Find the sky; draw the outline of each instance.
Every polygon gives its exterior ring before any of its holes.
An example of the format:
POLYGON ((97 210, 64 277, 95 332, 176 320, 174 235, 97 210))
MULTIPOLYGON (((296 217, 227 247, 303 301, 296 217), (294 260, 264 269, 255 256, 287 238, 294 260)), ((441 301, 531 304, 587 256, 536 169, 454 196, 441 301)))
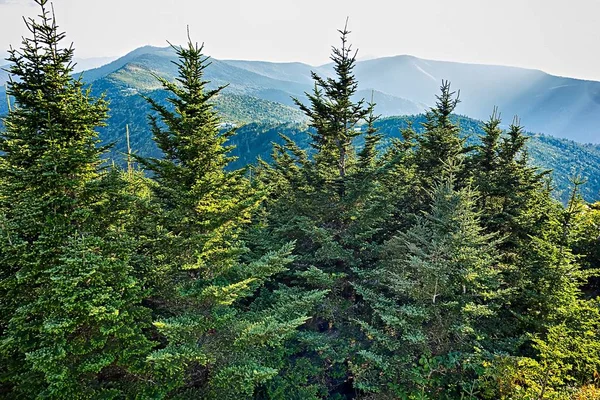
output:
MULTIPOLYGON (((142 45, 167 46, 167 40, 176 44, 185 42, 187 25, 194 41, 205 42, 205 52, 218 59, 242 59, 284 62, 298 61, 317 66, 328 62, 331 45, 338 45, 338 29, 343 27, 345 20, 349 17, 350 40, 359 51, 359 59, 406 54, 428 59, 513 66, 540 69, 552 74, 600 81, 600 0, 293 0, 53 0, 58 25, 75 45, 77 58, 120 56, 142 45)), ((39 10, 32 0, 0 0, 0 53, 10 45, 18 46, 22 35, 27 33, 21 16, 36 16, 39 10)))

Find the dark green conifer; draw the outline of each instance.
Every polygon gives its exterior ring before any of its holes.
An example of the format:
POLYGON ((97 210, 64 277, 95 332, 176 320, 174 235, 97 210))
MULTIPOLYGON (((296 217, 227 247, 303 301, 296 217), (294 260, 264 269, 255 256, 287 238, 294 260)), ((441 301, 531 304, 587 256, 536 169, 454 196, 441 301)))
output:
POLYGON ((436 96, 437 100, 435 105, 426 113, 426 120, 423 124, 424 132, 416 137, 417 146, 415 159, 419 176, 425 189, 430 189, 435 181, 440 177, 447 163, 460 161, 456 158, 465 152, 464 140, 460 135, 460 129, 450 118, 460 101, 459 94, 451 91, 450 81, 442 81, 441 94, 436 96))
MULTIPOLYGON (((286 386, 290 396, 312 390, 343 396, 347 395, 351 389, 347 366, 348 360, 358 344, 356 340, 357 328, 350 318, 358 311, 357 299, 351 284, 356 268, 371 263, 381 240, 380 227, 389 214, 388 190, 382 183, 382 176, 388 173, 390 160, 380 156, 378 146, 382 136, 375 129, 374 105, 352 99, 358 84, 353 72, 356 56, 348 42, 348 27, 341 30, 341 48, 333 48, 331 59, 334 64, 335 76, 323 78, 313 73, 315 88, 312 94, 307 94, 310 102, 307 106, 296 101, 309 119, 312 151, 305 151, 287 137, 283 146, 275 146, 272 165, 263 164, 258 175, 263 182, 273 188, 273 193, 265 203, 265 217, 255 234, 277 245, 292 240, 296 241, 295 260, 289 273, 282 275, 281 281, 288 286, 302 290, 327 290, 328 294, 316 310, 316 315, 295 338, 285 371, 292 371, 297 381, 286 386), (306 385, 306 381, 317 379, 315 375, 322 375, 321 385, 306 385)), ((314 394, 313 399, 323 395, 314 394)))
POLYGON ((475 147, 469 162, 475 184, 480 192, 479 205, 482 210, 483 223, 490 231, 499 232, 509 236, 503 245, 505 249, 514 248, 518 240, 525 240, 539 228, 538 222, 544 219, 543 213, 550 208, 550 194, 547 189, 546 172, 529 165, 529 159, 526 146, 527 138, 516 117, 505 134, 500 128, 501 120, 496 108, 490 118, 484 125, 484 133, 481 137, 481 144, 475 147))
POLYGON ((327 175, 327 179, 336 180, 342 194, 345 177, 356 162, 356 156, 354 146, 354 139, 362 134, 358 124, 363 123, 370 111, 369 107, 365 107, 365 100, 354 101, 353 97, 357 91, 358 84, 353 71, 355 66, 357 53, 348 42, 349 31, 346 24, 343 30, 339 30, 341 37, 341 47, 332 47, 331 59, 334 65, 335 78, 324 78, 313 72, 312 77, 315 84, 314 92, 306 94, 310 104, 306 105, 297 99, 293 99, 309 119, 309 125, 315 129, 310 146, 316 150, 315 158, 323 170, 331 170, 327 175))

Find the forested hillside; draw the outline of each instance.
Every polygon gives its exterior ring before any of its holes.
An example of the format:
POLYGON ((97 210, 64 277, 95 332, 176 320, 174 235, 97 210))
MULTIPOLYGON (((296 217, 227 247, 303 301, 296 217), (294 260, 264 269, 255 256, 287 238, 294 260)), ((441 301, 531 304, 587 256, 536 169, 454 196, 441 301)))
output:
MULTIPOLYGON (((456 112, 480 120, 486 119, 494 106, 498 106, 507 118, 517 114, 527 123, 528 130, 585 143, 600 143, 600 133, 597 128, 600 120, 600 82, 549 75, 541 71, 519 68, 427 60, 407 55, 357 61, 356 71, 359 87, 355 98, 370 98, 373 90, 379 113, 385 116, 419 114, 435 103, 434 94, 441 79, 449 79, 456 88, 460 88, 464 100, 459 106, 456 112)), ((312 90, 311 70, 329 78, 334 73, 332 65, 312 66, 300 63, 278 63, 258 61, 226 60, 212 60, 211 66, 205 72, 210 88, 225 84, 229 85, 223 93, 243 94, 287 105, 293 105, 289 96, 302 97, 305 91, 312 90)), ((176 78, 176 69, 171 61, 177 60, 173 49, 147 46, 135 50, 109 64, 85 72, 84 79, 89 83, 108 80, 115 84, 139 90, 159 89, 153 74, 172 79, 176 78)), ((0 82, 3 86, 4 75, 0 71, 0 82)))
MULTIPOLYGON (((281 144, 283 140, 279 134, 294 135, 302 146, 308 148, 308 129, 305 116, 296 108, 242 94, 221 94, 215 97, 213 104, 222 122, 237 125, 236 135, 230 138, 230 144, 236 147, 232 154, 239 158, 230 167, 237 168, 256 163, 258 157, 269 160, 273 142, 281 144)), ((572 186, 569 180, 576 175, 587 181, 581 188, 581 194, 586 201, 600 201, 600 145, 582 144, 565 139, 555 138, 547 135, 526 133, 530 138, 526 144, 531 156, 530 163, 544 169, 551 170, 555 188, 554 195, 562 201, 567 201, 572 186)), ((99 94, 106 93, 111 107, 107 124, 99 130, 102 143, 114 145, 104 157, 111 159, 121 166, 125 166, 127 147, 126 131, 130 131, 130 146, 135 153, 141 156, 158 156, 160 152, 149 131, 147 117, 152 111, 142 95, 164 102, 168 94, 164 91, 156 90, 145 93, 132 93, 125 95, 118 90, 115 96, 112 89, 96 85, 94 92, 99 94)), ((423 131, 424 114, 408 116, 382 118, 375 123, 376 127, 384 136, 380 147, 385 148, 396 138, 401 138, 400 131, 410 124, 419 132, 423 131)), ((461 134, 472 144, 477 143, 483 132, 483 123, 464 116, 451 117, 460 126, 461 134)), ((362 147, 362 142, 358 138, 357 145, 362 147)), ((362 124, 359 129, 367 129, 362 124)))
MULTIPOLYGON (((580 188, 580 194, 586 200, 592 202, 600 200, 600 145, 585 145, 564 139, 560 139, 545 135, 525 134, 528 138, 526 145, 530 155, 529 162, 543 170, 552 170, 553 195, 566 204, 573 186, 571 180, 575 177, 582 178, 585 182, 580 188)), ((291 123, 280 124, 274 123, 251 123, 238 128, 235 136, 230 139, 230 143, 236 147, 231 151, 237 158, 230 166, 240 168, 249 164, 255 164, 258 158, 271 161, 272 143, 282 144, 286 141, 281 135, 293 137, 298 145, 310 151, 309 141, 310 129, 307 124, 291 123)), ((390 117, 378 119, 373 125, 383 136, 379 147, 384 150, 396 140, 402 140, 401 131, 411 126, 419 133, 424 131, 425 114, 414 116, 390 117)), ((469 145, 477 145, 484 134, 484 123, 462 116, 452 115, 451 120, 459 127, 462 137, 466 139, 469 145)), ((116 138, 116 148, 123 148, 123 139, 116 138)), ((364 146, 364 141, 359 137, 356 142, 357 147, 364 146)), ((156 155, 157 149, 146 149, 156 155)), ((361 130, 366 130, 368 126, 361 126, 361 130)))
MULTIPOLYGON (((600 205, 582 198, 584 179, 574 176, 562 203, 554 198, 552 174, 533 164, 538 160, 576 164, 570 154, 581 156, 590 168, 598 148, 527 133, 516 118, 503 123, 496 108, 484 123, 454 115, 460 100, 450 81, 442 81, 434 103, 425 114, 407 118, 379 118, 376 104, 357 98, 356 53, 351 46, 348 25, 339 31, 341 43, 332 49, 333 74, 312 74, 313 90, 274 114, 270 103, 256 102, 206 80, 212 65, 196 42, 174 47, 173 74, 143 81, 152 96, 120 96, 126 103, 110 103, 73 74, 74 50, 58 28, 48 0, 36 0, 40 16, 24 20, 31 35, 9 54, 11 106, 0 130, 0 399, 212 399, 333 400, 450 399, 588 400, 600 398, 600 205), (152 137, 153 147, 126 135, 123 166, 104 160, 113 151, 101 135, 115 110, 122 120, 143 137, 152 137), (224 126, 218 109, 224 101, 246 119, 269 114, 273 120, 301 117, 303 125, 251 123, 236 131, 224 126), (130 121, 141 108, 148 112, 148 125, 130 121), (265 157, 247 167, 257 154, 265 157)), ((583 171, 595 186, 598 171, 583 171)))

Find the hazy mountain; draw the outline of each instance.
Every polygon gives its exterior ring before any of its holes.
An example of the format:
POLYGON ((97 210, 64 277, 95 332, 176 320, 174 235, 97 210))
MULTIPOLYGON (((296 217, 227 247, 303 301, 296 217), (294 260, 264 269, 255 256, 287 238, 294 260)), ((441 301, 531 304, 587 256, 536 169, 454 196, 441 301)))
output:
POLYGON ((269 77, 273 79, 290 81, 304 84, 312 86, 313 82, 311 78, 311 71, 314 71, 322 75, 329 75, 329 68, 323 68, 315 67, 302 63, 278 63, 258 61, 230 60, 223 60, 227 63, 236 67, 262 75, 269 77))
POLYGON ((429 107, 425 104, 390 95, 373 89, 364 89, 358 91, 354 97, 357 99, 364 99, 369 102, 372 101, 376 104, 376 113, 384 116, 399 115, 412 115, 424 113, 429 107))
MULTIPOLYGON (((356 74, 362 90, 374 89, 391 96, 430 106, 434 103, 442 79, 451 80, 453 89, 460 90, 462 102, 456 111, 480 119, 487 119, 494 106, 498 106, 507 121, 517 114, 528 129, 583 142, 600 142, 600 82, 553 76, 540 71, 520 68, 425 60, 410 56, 397 56, 360 61, 356 65, 356 74)), ((270 63, 250 61, 226 61, 254 73, 288 79, 298 82, 310 82, 310 69, 315 70, 321 74, 328 75, 331 65, 312 68, 303 64, 283 63, 270 63)), ((393 115, 401 113, 386 109, 379 111, 385 115, 393 115)))
POLYGON ((0 65, 0 86, 4 86, 8 80, 9 75, 6 71, 7 68, 8 70, 9 65, 7 64, 3 65, 0 65))
POLYGON ((487 118, 496 104, 507 120, 517 114, 529 130, 572 139, 582 142, 600 142, 600 83, 596 82, 553 76, 540 71, 519 68, 423 60, 409 56, 400 56, 361 62, 357 63, 356 74, 363 87, 371 87, 393 95, 407 98, 411 100, 431 104, 441 79, 450 79, 453 88, 460 91, 463 102, 458 106, 457 112, 480 119, 487 118))
MULTIPOLYGON (((211 65, 206 70, 206 79, 211 81, 211 87, 227 85, 223 93, 249 95, 257 98, 294 107, 292 96, 304 100, 304 92, 310 91, 313 86, 310 74, 312 69, 325 76, 331 72, 329 67, 313 67, 300 63, 278 63, 232 60, 221 60, 211 59, 211 65)), ((108 87, 113 86, 122 90, 127 88, 139 91, 149 91, 158 89, 160 85, 155 78, 156 75, 173 80, 177 73, 177 66, 172 62, 177 60, 173 49, 147 46, 138 49, 104 66, 85 72, 84 79, 94 86, 108 87)), ((425 104, 394 96, 379 90, 374 90, 374 98, 379 104, 378 112, 385 115, 412 114, 423 112, 426 108, 425 104)), ((369 87, 358 93, 356 97, 370 98, 372 91, 369 87)))
MULTIPOLYGON (((485 118, 495 102, 505 111, 511 107, 521 107, 524 125, 529 129, 544 122, 546 110, 562 109, 564 113, 547 118, 569 120, 576 110, 588 110, 589 116, 584 123, 600 126, 592 114, 596 103, 589 101, 589 94, 599 83, 553 77, 542 72, 515 68, 483 66, 425 61, 412 57, 403 56, 358 62, 357 73, 361 85, 357 97, 374 100, 378 105, 376 110, 383 115, 420 114, 434 101, 442 77, 449 77, 463 83, 461 93, 464 101, 459 108, 460 113, 481 113, 485 118), (532 95, 544 90, 549 91, 549 96, 532 95), (548 86, 561 82, 565 84, 557 87, 548 86), (574 104, 572 100, 577 97, 580 103, 574 104)), ((268 159, 272 141, 280 140, 278 134, 284 132, 295 137, 301 143, 307 142, 306 128, 296 124, 305 119, 293 103, 291 95, 303 99, 303 92, 312 90, 310 71, 316 70, 323 75, 330 74, 330 66, 312 67, 299 63, 279 63, 212 60, 205 77, 213 86, 230 84, 216 100, 216 107, 225 122, 247 125, 240 128, 232 143, 239 147, 235 152, 239 159, 238 164, 255 161, 256 155, 268 159)), ((144 47, 98 68, 84 72, 84 79, 91 83, 94 95, 104 93, 111 104, 110 118, 107 127, 101 129, 101 137, 104 143, 115 142, 115 147, 109 156, 119 161, 123 160, 122 153, 125 149, 125 126, 129 124, 132 146, 140 155, 158 155, 147 126, 148 105, 139 93, 164 102, 165 92, 159 89, 155 74, 172 80, 177 73, 175 52, 168 48, 144 47)), ((568 179, 573 171, 581 171, 590 181, 583 191, 587 200, 600 199, 600 147, 572 142, 543 135, 533 135, 530 145, 533 162, 545 168, 554 169, 554 178, 559 190, 557 195, 562 198, 568 189, 568 179)), ((398 136, 400 128, 410 121, 419 126, 423 116, 386 118, 377 125, 388 138, 398 136)), ((461 118, 461 127, 465 135, 475 137, 481 132, 480 122, 467 118, 461 118)), ((0 87, 0 116, 7 112, 4 87, 0 87)), ((584 141, 597 141, 595 137, 585 136, 584 141)))
MULTIPOLYGON (((509 67, 426 60, 404 55, 358 61, 355 72, 360 83, 361 94, 370 99, 371 90, 375 90, 375 99, 380 105, 378 112, 384 115, 393 115, 421 112, 424 108, 433 104, 442 79, 449 79, 456 90, 460 90, 462 102, 457 109, 459 113, 479 119, 487 118, 494 106, 498 106, 507 123, 516 114, 529 130, 572 139, 582 142, 600 142, 600 82, 553 76, 537 70, 509 67)), ((213 60, 212 64, 206 71, 206 77, 216 85, 230 83, 227 92, 248 95, 292 106, 291 96, 303 98, 303 92, 312 90, 311 70, 327 77, 331 72, 331 64, 315 67, 301 63, 278 63, 258 61, 228 60, 213 60)), ((175 57, 172 49, 146 46, 138 49, 102 67, 85 72, 88 82, 108 77, 121 85, 142 90, 151 90, 158 87, 151 73, 170 78, 176 74, 175 57)))

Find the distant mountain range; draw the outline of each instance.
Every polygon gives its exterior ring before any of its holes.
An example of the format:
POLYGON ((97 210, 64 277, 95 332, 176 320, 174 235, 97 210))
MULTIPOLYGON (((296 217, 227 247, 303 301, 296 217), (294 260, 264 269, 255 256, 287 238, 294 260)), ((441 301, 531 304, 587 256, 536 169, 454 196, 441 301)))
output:
MULTIPOLYGON (((371 59, 357 62, 356 73, 360 85, 357 97, 372 98, 378 105, 377 112, 385 116, 419 114, 433 104, 441 81, 445 79, 450 80, 454 89, 460 91, 462 102, 456 111, 461 114, 478 119, 487 119, 494 106, 498 106, 507 123, 516 114, 528 130, 582 142, 600 143, 600 82, 552 76, 541 71, 520 68, 425 60, 410 56, 400 56, 371 59)), ((259 99, 292 106, 291 96, 302 99, 304 92, 312 90, 311 70, 328 77, 332 74, 331 65, 313 66, 301 63, 281 63, 234 60, 213 60, 206 77, 216 86, 228 84, 225 94, 247 95, 259 99)), ((98 86, 107 89, 125 90, 130 94, 134 91, 151 91, 159 87, 152 73, 171 79, 176 75, 175 56, 173 49, 147 46, 135 50, 117 60, 101 59, 78 60, 80 67, 86 70, 83 78, 89 82, 103 81, 98 86)), ((6 81, 7 74, 0 72, 0 86, 6 81)))
MULTIPOLYGON (((96 57, 92 58, 78 58, 74 59, 75 64, 75 73, 80 72, 100 67, 109 63, 116 59, 116 57, 96 57)), ((5 56, 0 56, 0 85, 4 85, 8 79, 8 74, 5 70, 9 67, 5 59, 8 55, 3 55, 5 56)))
MULTIPOLYGON (((453 89, 460 90, 462 102, 456 110, 461 114, 478 119, 487 119, 494 106, 498 106, 507 123, 514 115, 518 115, 528 130, 583 142, 600 143, 600 82, 552 76, 541 71, 510 67, 458 63, 426 60, 404 55, 359 61, 356 67, 356 74, 360 84, 358 96, 370 99, 372 92, 380 114, 387 116, 420 113, 433 104, 442 79, 451 80, 453 89)), ((214 60, 205 77, 216 85, 229 84, 226 93, 241 94, 292 106, 291 96, 302 98, 304 92, 312 90, 311 70, 328 77, 332 72, 330 64, 316 67, 301 63, 277 63, 257 61, 225 60, 214 60)), ((121 88, 132 88, 138 90, 151 90, 159 87, 151 72, 170 79, 177 73, 172 61, 176 58, 172 49, 146 46, 135 50, 125 56, 103 66, 85 72, 85 79, 91 82, 106 78, 121 88)))
MULTIPOLYGON (((384 116, 416 115, 410 118, 388 119, 381 129, 389 136, 397 135, 399 127, 411 120, 419 123, 421 114, 434 104, 442 79, 451 80, 453 89, 459 90, 462 102, 456 110, 461 114, 475 119, 461 117, 463 132, 475 138, 481 132, 479 120, 487 119, 494 106, 498 106, 507 125, 517 113, 528 131, 574 140, 557 139, 535 133, 529 145, 534 163, 553 170, 561 199, 568 190, 568 176, 579 171, 590 180, 583 193, 588 200, 600 200, 600 146, 575 143, 600 143, 600 82, 557 77, 538 71, 518 68, 431 61, 408 56, 399 56, 358 61, 355 71, 360 85, 356 97, 377 102, 376 111, 384 116)), ((305 101, 304 93, 312 90, 311 70, 326 77, 333 74, 331 64, 315 67, 306 64, 214 59, 205 71, 211 87, 227 85, 215 103, 223 121, 244 125, 232 142, 239 146, 235 154, 240 157, 238 163, 253 162, 256 156, 268 157, 272 141, 277 139, 277 132, 288 131, 305 141, 305 117, 294 104, 292 97, 305 101)), ((109 125, 101 130, 103 142, 116 144, 110 156, 120 161, 125 147, 125 126, 129 126, 132 146, 140 155, 158 155, 147 126, 148 105, 139 93, 163 101, 166 94, 155 79, 156 75, 173 80, 177 74, 176 55, 171 48, 147 47, 138 48, 125 56, 85 71, 82 78, 90 84, 95 95, 105 94, 111 105, 109 125)), ((0 116, 8 112, 4 87, 7 76, 0 73, 0 116)))

